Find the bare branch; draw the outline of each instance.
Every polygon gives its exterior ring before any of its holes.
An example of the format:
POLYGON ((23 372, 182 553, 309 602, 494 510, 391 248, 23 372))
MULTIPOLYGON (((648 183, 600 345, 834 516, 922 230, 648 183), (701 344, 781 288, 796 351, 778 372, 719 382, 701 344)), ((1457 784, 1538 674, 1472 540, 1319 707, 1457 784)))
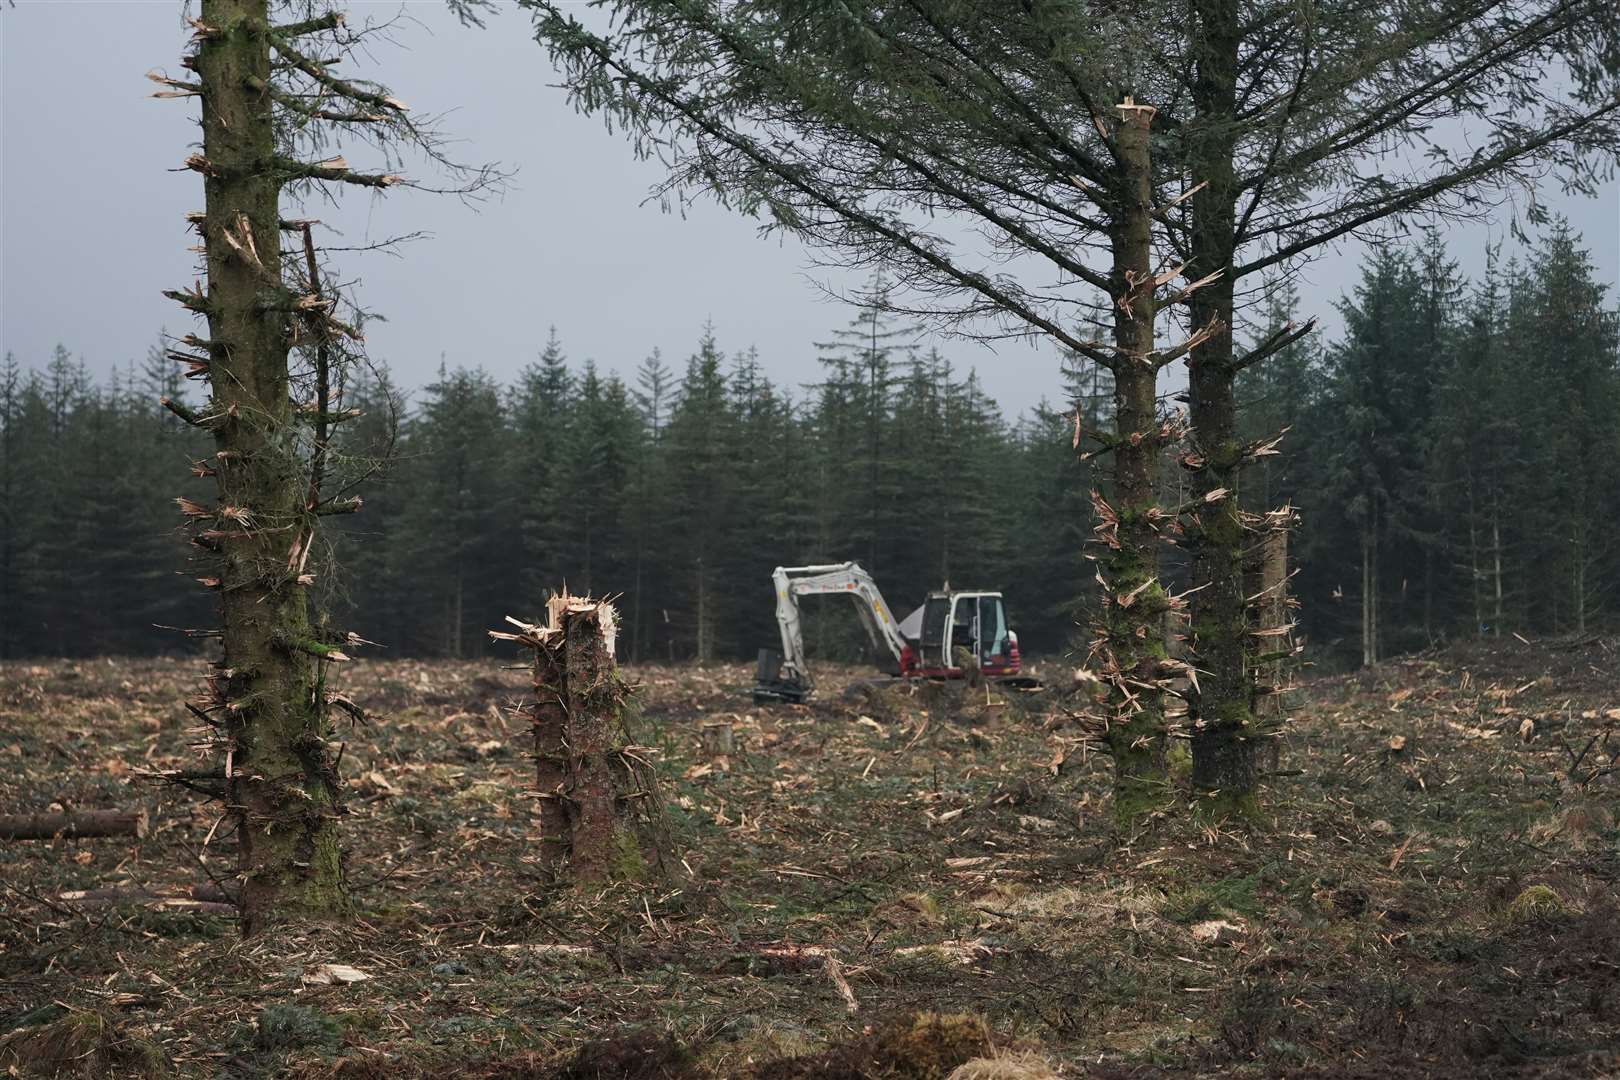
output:
POLYGON ((322 162, 308 163, 278 155, 273 161, 274 167, 283 174, 292 178, 339 182, 377 188, 387 188, 403 183, 403 177, 397 175, 360 173, 350 169, 341 157, 322 162))

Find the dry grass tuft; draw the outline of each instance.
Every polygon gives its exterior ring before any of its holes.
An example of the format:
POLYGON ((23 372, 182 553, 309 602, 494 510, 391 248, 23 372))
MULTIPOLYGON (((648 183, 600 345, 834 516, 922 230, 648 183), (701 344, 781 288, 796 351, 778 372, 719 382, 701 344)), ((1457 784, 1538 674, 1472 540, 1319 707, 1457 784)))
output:
POLYGON ((1569 914, 1569 907, 1556 891, 1543 883, 1526 887, 1510 904, 1507 911, 1508 922, 1517 925, 1533 924, 1555 921, 1569 914))
POLYGON ((83 1009, 41 1026, 25 1027, 0 1036, 0 1063, 12 1076, 71 1077, 98 1078, 107 1077, 154 1078, 167 1076, 169 1072, 164 1054, 151 1042, 125 1033, 113 1020, 98 1012, 83 1009))
POLYGON ((1090 922, 1110 919, 1118 913, 1150 914, 1156 912, 1164 902, 1162 896, 1152 889, 1126 885, 1115 888, 1102 890, 1073 887, 1037 892, 1016 892, 1009 897, 1004 893, 982 905, 987 909, 1006 916, 1032 916, 1044 919, 1073 919, 1090 922))
POLYGON ((851 1041, 836 1045, 820 1053, 764 1063, 755 1070, 752 1080, 945 1080, 966 1063, 990 1055, 995 1050, 987 1023, 979 1015, 919 1012, 897 1016, 851 1041))
POLYGON ((1029 1053, 1011 1053, 992 1057, 971 1060, 950 1073, 947 1080, 1058 1080, 1059 1075, 1043 1057, 1029 1053))

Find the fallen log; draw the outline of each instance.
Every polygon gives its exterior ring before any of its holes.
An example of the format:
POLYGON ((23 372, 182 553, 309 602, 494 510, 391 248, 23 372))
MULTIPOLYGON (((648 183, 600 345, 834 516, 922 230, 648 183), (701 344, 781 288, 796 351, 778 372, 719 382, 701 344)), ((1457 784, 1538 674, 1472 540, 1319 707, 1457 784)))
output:
POLYGON ((134 836, 140 839, 147 834, 149 822, 147 811, 111 809, 13 815, 0 815, 0 839, 25 840, 46 840, 58 837, 85 837, 134 836))
POLYGON ((92 889, 68 891, 60 894, 57 899, 64 902, 95 905, 125 902, 142 903, 158 900, 182 900, 224 905, 234 905, 237 897, 224 886, 213 882, 200 882, 161 892, 141 886, 106 886, 92 889))
POLYGON ((203 901, 182 897, 153 895, 141 896, 130 894, 114 897, 87 897, 77 896, 73 893, 65 893, 58 897, 58 901, 77 908, 89 910, 123 906, 137 907, 153 910, 171 911, 213 915, 234 916, 240 914, 237 905, 230 903, 203 901))

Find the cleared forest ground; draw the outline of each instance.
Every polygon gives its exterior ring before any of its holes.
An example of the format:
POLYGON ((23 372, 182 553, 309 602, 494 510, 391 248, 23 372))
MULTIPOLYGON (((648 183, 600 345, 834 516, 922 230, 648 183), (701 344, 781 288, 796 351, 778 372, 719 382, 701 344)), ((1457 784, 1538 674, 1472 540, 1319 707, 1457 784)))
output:
POLYGON ((970 1021, 905 1022, 905 1052, 827 1049, 913 1010, 982 1016, 996 1046, 1035 1053, 1066 1076, 1606 1076, 1620 1074, 1620 774, 1604 773, 1620 749, 1620 641, 1472 644, 1306 685, 1261 828, 1214 831, 1174 817, 1126 844, 1110 833, 1106 760, 1084 750, 1053 696, 1003 707, 940 691, 841 699, 835 677, 808 707, 749 706, 746 668, 640 668, 643 743, 659 752, 673 845, 666 885, 577 895, 547 885, 534 860, 527 733, 502 710, 520 696, 526 675, 494 663, 363 662, 342 673, 351 695, 382 715, 348 735, 341 767, 352 788, 345 834, 362 917, 350 928, 241 942, 229 916, 65 902, 63 892, 123 885, 164 893, 229 874, 231 842, 212 807, 136 777, 137 770, 197 767, 182 701, 202 671, 197 661, 101 661, 0 664, 0 810, 147 806, 153 824, 146 838, 0 842, 0 1067, 78 1075, 461 1077, 943 1076, 984 1041, 970 1021), (698 746, 702 723, 731 720, 739 750, 714 762, 698 746))

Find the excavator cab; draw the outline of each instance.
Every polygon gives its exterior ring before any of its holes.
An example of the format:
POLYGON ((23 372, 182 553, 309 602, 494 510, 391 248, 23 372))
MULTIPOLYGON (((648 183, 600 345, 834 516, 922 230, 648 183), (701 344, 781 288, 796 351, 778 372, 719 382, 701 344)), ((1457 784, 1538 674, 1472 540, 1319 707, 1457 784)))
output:
POLYGON ((922 606, 900 623, 900 631, 914 647, 915 663, 904 674, 939 677, 951 677, 961 674, 963 667, 959 650, 963 650, 977 662, 981 671, 991 674, 1015 674, 1020 666, 1015 635, 1009 630, 1003 595, 993 592, 942 592, 931 594, 922 606))

